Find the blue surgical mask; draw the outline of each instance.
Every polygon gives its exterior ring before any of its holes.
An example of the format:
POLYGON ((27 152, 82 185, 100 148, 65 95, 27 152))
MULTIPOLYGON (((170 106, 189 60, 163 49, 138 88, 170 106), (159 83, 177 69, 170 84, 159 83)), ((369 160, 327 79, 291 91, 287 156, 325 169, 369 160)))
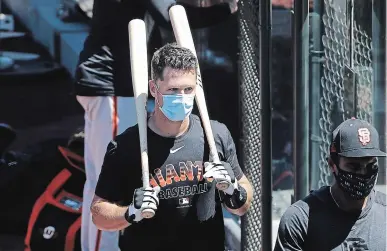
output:
POLYGON ((168 95, 164 95, 166 94, 162 95, 163 99, 163 107, 159 106, 159 108, 168 119, 172 121, 182 121, 191 114, 192 110, 193 110, 194 98, 194 94, 186 94, 168 95))

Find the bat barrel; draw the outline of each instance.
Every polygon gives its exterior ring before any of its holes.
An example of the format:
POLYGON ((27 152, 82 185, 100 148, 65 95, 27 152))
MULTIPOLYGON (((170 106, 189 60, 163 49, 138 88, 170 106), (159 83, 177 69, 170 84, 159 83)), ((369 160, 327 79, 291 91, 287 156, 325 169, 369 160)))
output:
POLYGON ((142 168, 142 177, 143 187, 150 187, 149 176, 148 149, 147 151, 147 115, 146 106, 148 95, 148 69, 147 52, 146 29, 145 22, 140 19, 134 19, 129 22, 128 28, 129 36, 130 59, 132 78, 132 83, 136 106, 137 121, 138 125, 140 144, 142 168))
MULTIPOLYGON (((187 16, 186 12, 183 6, 179 5, 176 5, 170 8, 169 13, 173 29, 177 43, 181 46, 190 49, 195 56, 197 56, 193 39, 187 16)), ((196 88, 196 95, 195 99, 197 104, 200 115, 202 119, 204 131, 205 131, 210 151, 210 156, 214 162, 220 162, 213 135, 212 129, 210 125, 210 120, 206 103, 204 91, 202 86, 202 82, 200 70, 199 65, 197 67, 197 83, 200 88, 196 88)))

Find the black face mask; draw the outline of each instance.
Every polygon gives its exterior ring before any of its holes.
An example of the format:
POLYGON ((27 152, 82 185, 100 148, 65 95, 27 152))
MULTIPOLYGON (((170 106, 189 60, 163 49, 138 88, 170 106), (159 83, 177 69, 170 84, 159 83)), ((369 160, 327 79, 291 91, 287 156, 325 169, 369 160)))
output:
POLYGON ((367 197, 371 192, 374 187, 378 174, 378 167, 377 163, 371 163, 366 167, 367 173, 363 175, 345 171, 343 170, 337 165, 338 169, 338 174, 335 174, 336 180, 342 190, 348 194, 352 199, 357 200, 363 199, 367 197))

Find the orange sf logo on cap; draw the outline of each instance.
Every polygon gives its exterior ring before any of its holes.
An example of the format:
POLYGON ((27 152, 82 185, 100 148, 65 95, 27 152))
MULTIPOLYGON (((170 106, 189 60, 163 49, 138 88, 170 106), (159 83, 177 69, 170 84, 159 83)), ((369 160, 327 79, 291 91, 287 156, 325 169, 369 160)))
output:
POLYGON ((368 128, 362 128, 358 129, 358 132, 359 140, 363 146, 367 145, 371 140, 370 136, 370 132, 368 128))

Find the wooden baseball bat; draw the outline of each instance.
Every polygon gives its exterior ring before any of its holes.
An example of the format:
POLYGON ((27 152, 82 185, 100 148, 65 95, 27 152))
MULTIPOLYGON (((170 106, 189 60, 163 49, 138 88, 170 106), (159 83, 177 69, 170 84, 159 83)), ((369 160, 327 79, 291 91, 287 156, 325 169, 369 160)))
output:
MULTIPOLYGON (((183 47, 190 49, 197 58, 197 55, 186 12, 183 6, 179 5, 175 5, 170 8, 169 13, 175 37, 178 44, 183 47)), ((207 139, 209 146, 210 154, 210 158, 215 162, 219 163, 220 161, 217 150, 211 126, 204 93, 202 80, 199 65, 198 63, 197 70, 197 81, 196 96, 195 98, 201 118, 203 126, 207 139)), ((218 183, 216 187, 220 190, 224 190, 228 188, 228 183, 226 182, 224 183, 218 183)))
MULTIPOLYGON (((147 143, 147 112, 146 107, 148 95, 148 70, 147 53, 146 32, 145 21, 138 19, 134 19, 129 22, 128 28, 129 36, 130 57, 132 81, 133 89, 135 100, 139 134, 142 166, 142 177, 143 187, 146 188, 150 187, 149 176, 149 165, 147 143)), ((141 215, 145 218, 152 218, 155 214, 154 210, 143 210, 141 215)))

